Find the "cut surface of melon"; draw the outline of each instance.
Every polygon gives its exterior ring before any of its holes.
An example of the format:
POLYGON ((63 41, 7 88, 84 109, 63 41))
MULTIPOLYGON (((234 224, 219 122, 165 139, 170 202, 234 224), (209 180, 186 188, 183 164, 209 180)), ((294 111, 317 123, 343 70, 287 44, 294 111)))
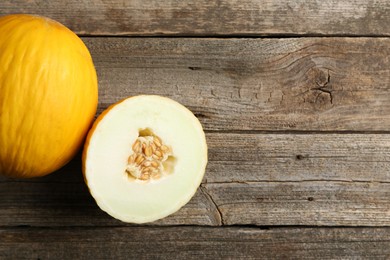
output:
POLYGON ((167 216, 175 212, 188 202, 195 193, 202 180, 207 162, 207 148, 205 136, 201 125, 197 118, 186 108, 180 104, 170 99, 158 96, 142 95, 126 99, 110 107, 98 117, 87 138, 84 150, 83 161, 84 177, 90 191, 100 208, 112 216, 124 222, 139 223, 151 222, 167 216))

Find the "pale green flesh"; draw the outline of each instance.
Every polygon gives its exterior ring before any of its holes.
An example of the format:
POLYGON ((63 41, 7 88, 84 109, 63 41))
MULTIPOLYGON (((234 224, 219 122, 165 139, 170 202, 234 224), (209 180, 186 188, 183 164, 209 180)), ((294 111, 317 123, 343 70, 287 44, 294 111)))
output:
POLYGON ((89 142, 85 160, 85 177, 90 191, 100 208, 112 216, 125 222, 140 223, 151 222, 169 215, 175 212, 190 200, 201 183, 207 162, 207 147, 204 133, 198 120, 191 112, 178 103, 169 99, 156 96, 136 96, 128 99, 113 107, 98 124, 89 142), (170 146, 176 158, 176 163, 172 173, 158 180, 152 180, 147 182, 130 180, 125 172, 128 157, 131 153, 131 147, 138 136, 139 130, 149 128, 162 139, 164 143, 170 146))

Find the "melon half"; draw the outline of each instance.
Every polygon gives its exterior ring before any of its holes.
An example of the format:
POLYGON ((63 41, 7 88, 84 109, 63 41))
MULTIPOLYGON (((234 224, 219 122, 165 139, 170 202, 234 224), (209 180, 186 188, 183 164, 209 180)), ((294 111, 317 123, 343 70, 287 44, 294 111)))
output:
POLYGON ((165 97, 146 95, 142 95, 126 99, 110 107, 99 116, 88 135, 83 154, 83 171, 85 180, 92 195, 100 208, 113 217, 125 222, 138 223, 151 222, 165 217, 175 212, 188 202, 195 193, 201 182, 204 175, 207 162, 207 146, 204 132, 198 119, 186 108, 177 102, 165 97))

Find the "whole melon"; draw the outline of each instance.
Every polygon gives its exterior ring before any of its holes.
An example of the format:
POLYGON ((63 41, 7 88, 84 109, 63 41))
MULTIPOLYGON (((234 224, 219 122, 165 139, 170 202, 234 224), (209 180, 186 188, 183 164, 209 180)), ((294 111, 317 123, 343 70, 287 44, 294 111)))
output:
POLYGON ((19 14, 0 17, 0 174, 22 178, 44 176, 58 169, 64 165, 77 153, 94 118, 96 112, 98 97, 97 76, 90 53, 80 38, 70 30, 58 22, 41 16, 19 14))

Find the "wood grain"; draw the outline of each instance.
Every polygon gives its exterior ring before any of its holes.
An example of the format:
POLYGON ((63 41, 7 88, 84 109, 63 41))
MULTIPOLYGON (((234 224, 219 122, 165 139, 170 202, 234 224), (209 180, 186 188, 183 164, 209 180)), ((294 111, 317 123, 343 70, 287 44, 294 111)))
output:
POLYGON ((254 183, 208 184, 203 184, 221 213, 221 217, 223 225, 287 225, 346 226, 388 226, 390 219, 389 213, 390 203, 390 183, 351 183, 320 181, 308 181, 303 183, 289 182, 277 183, 269 182, 254 183))
POLYGON ((80 155, 56 173, 39 179, 19 180, 0 177, 0 259, 177 259, 390 259, 390 94, 390 2, 385 0, 364 1, 360 0, 332 1, 274 0, 161 1, 87 0, 78 1, 6 0, 0 2, 0 15, 15 13, 29 13, 48 16, 61 22, 83 37, 93 56, 99 77, 99 113, 113 103, 132 95, 153 94, 168 96, 190 108, 201 121, 206 131, 209 148, 209 162, 204 180, 193 199, 174 215, 145 226, 126 224, 112 218, 99 209, 89 194, 81 173, 80 155), (151 38, 142 36, 181 36, 177 38, 151 38))
POLYGON ((264 230, 257 228, 234 228, 177 227, 159 228, 137 227, 127 227, 123 228, 62 228, 58 229, 36 228, 0 229, 0 259, 73 259, 77 258, 100 259, 242 259, 386 259, 390 256, 390 228, 273 228, 264 230))
MULTIPOLYGON (((0 226, 70 226, 122 226, 127 224, 113 218, 99 209, 84 183, 81 171, 81 162, 73 161, 61 170, 49 176, 40 179, 24 180, 12 180, 2 177, 0 183, 0 208, 0 226)), ((220 216, 214 203, 210 202, 209 198, 204 193, 197 193, 188 204, 178 212, 165 219, 155 222, 154 225, 184 225, 188 224, 199 225, 221 225, 220 216)))
POLYGON ((229 131, 255 130, 276 131, 282 130, 307 131, 388 131, 390 127, 390 88, 390 38, 302 38, 280 39, 207 39, 183 38, 177 39, 161 38, 83 38, 91 51, 98 71, 100 88, 100 97, 99 112, 118 100, 137 94, 156 94, 170 97, 189 107, 201 121, 206 130, 229 131))
POLYGON ((384 134, 270 134, 248 134, 208 133, 207 138, 209 150, 209 163, 203 183, 238 182, 300 182, 311 181, 355 183, 360 182, 390 182, 390 134, 384 134))
MULTIPOLYGON (((208 225, 212 226, 227 225, 315 225, 338 226, 343 225, 386 226, 390 225, 390 184, 389 179, 390 159, 390 135, 386 134, 245 134, 207 133, 209 149, 209 162, 202 186, 189 204, 172 216, 151 224, 154 225, 208 225)), ((81 171, 81 163, 78 157, 60 171, 44 178, 27 180, 15 180, 0 176, 0 225, 4 227, 21 225, 40 226, 121 226, 125 224, 116 220, 99 210, 89 193, 83 181, 81 171)))
POLYGON ((48 16, 63 23, 79 34, 90 35, 187 35, 206 36, 225 35, 309 35, 390 35, 390 18, 388 14, 390 10, 390 3, 385 0, 366 1, 362 0, 328 1, 315 0, 311 1, 297 0, 213 0, 188 1, 172 0, 160 1, 156 0, 150 1, 101 0, 97 1, 87 0, 80 1, 74 0, 66 1, 56 0, 52 1, 38 0, 21 0, 13 1, 7 0, 0 3, 0 15, 15 13, 30 13, 48 16))

